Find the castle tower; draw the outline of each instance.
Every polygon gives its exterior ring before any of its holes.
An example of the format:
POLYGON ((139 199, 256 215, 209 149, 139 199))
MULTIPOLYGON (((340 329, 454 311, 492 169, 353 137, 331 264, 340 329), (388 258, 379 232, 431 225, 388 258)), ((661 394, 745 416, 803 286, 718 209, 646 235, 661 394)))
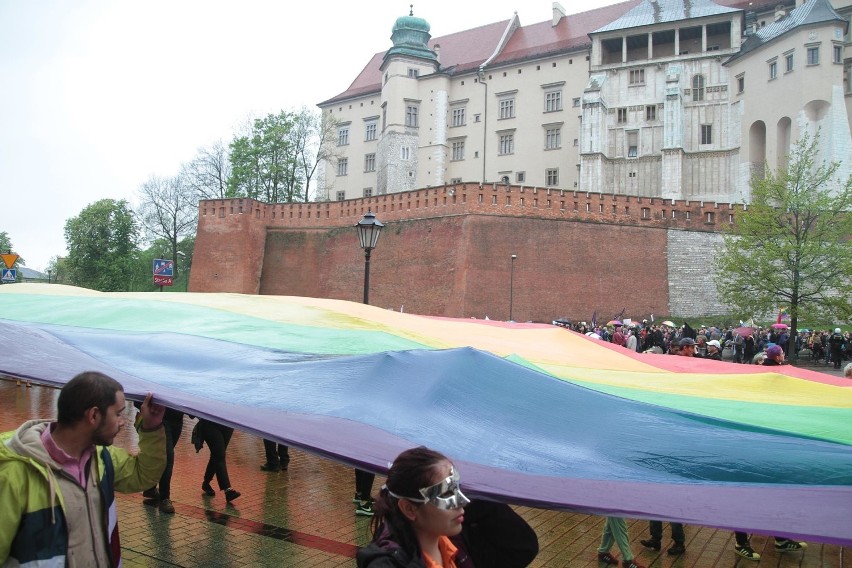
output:
POLYGON ((398 18, 393 27, 391 38, 393 45, 385 54, 382 62, 381 127, 382 134, 377 147, 377 194, 386 194, 391 187, 393 192, 415 189, 418 179, 420 132, 428 116, 426 112, 430 101, 422 101, 419 86, 419 76, 435 73, 439 67, 437 54, 427 45, 430 39, 430 26, 425 20, 414 16, 412 11, 409 15, 398 18))

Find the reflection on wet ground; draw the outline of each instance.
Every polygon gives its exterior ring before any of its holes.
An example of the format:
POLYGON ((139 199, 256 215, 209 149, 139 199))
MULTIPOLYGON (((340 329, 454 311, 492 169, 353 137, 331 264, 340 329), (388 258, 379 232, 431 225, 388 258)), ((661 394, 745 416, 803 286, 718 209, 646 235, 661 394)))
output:
MULTIPOLYGON (((197 454, 189 441, 194 421, 187 418, 178 446, 171 494, 176 513, 168 516, 139 494, 118 496, 119 518, 125 568, 158 567, 235 567, 239 566, 316 567, 354 566, 355 551, 369 541, 369 519, 353 515, 354 470, 310 453, 292 449, 289 469, 275 474, 258 470, 264 459, 261 439, 236 430, 228 450, 228 465, 232 484, 243 495, 228 505, 220 491, 215 497, 203 496, 200 487, 209 452, 204 448, 197 454)), ((637 541, 647 537, 647 522, 629 520, 628 525, 637 562, 647 566, 664 567, 799 566, 805 568, 842 568, 844 548, 812 542, 806 553, 776 554, 771 538, 753 535, 752 544, 764 557, 759 563, 737 558, 733 552, 733 537, 729 531, 687 525, 687 553, 677 558, 644 549, 637 541)), ((516 507, 538 533, 541 551, 533 567, 600 567, 594 556, 602 530, 601 518, 582 514, 516 507)), ((34 385, 30 389, 11 380, 0 380, 0 431, 12 430, 27 419, 55 417, 57 390, 34 385)), ((135 434, 129 420, 115 444, 129 449, 135 446, 135 434)), ((375 489, 384 481, 377 477, 375 489)))

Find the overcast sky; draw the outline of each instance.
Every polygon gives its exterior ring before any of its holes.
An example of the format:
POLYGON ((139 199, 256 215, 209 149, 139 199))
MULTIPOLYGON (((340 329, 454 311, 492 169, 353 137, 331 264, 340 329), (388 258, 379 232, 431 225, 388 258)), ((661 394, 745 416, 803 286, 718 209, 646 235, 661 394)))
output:
MULTIPOLYGON (((126 199, 136 206, 138 187, 152 175, 171 176, 202 147, 221 139, 227 142, 247 116, 310 107, 344 91, 373 55, 390 47, 390 33, 396 18, 409 12, 409 2, 392 1, 194 0, 0 0, 0 231, 6 231, 29 268, 43 271, 51 257, 66 255, 63 224, 89 204, 103 198, 126 199)), ((414 14, 429 21, 433 38, 507 19, 517 10, 523 26, 551 19, 551 0, 434 0, 414 4, 414 14)), ((570 14, 611 3, 601 0, 562 3, 570 14)))

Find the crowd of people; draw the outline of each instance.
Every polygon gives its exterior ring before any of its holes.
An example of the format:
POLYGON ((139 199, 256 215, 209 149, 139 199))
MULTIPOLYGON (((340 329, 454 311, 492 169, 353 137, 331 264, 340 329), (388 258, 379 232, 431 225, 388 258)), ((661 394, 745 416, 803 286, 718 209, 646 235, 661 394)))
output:
POLYGON ((626 325, 619 323, 591 326, 584 322, 564 326, 583 334, 616 344, 637 352, 671 353, 683 338, 691 338, 696 342, 698 356, 722 359, 723 355, 736 363, 759 364, 758 356, 765 353, 766 349, 772 345, 780 345, 787 357, 806 358, 810 361, 840 368, 844 360, 852 360, 852 332, 843 332, 839 327, 833 330, 801 330, 793 334, 793 349, 790 353, 790 332, 785 326, 779 325, 764 327, 733 327, 700 325, 697 330, 686 323, 680 326, 644 321, 626 325))

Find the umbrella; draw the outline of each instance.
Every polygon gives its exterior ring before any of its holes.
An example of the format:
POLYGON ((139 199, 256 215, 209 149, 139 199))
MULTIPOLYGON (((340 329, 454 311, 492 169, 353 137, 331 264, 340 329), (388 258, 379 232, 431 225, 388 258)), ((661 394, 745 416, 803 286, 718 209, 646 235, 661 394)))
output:
POLYGON ((772 328, 777 329, 787 329, 789 326, 787 324, 781 323, 774 323, 776 324, 772 324, 772 328))
POLYGON ((587 332, 585 335, 591 339, 600 340, 602 339, 601 336, 596 333, 592 332, 587 332))
POLYGON ((669 320, 666 320, 662 322, 662 325, 667 326, 673 328, 677 327, 676 326, 673 322, 669 320))
POLYGON ((607 324, 607 325, 616 326, 621 326, 624 324, 620 321, 618 320, 610 320, 607 324))
POLYGON ((746 326, 742 326, 744 327, 739 327, 734 330, 734 334, 737 334, 745 337, 746 336, 750 336, 755 332, 754 328, 746 326))

